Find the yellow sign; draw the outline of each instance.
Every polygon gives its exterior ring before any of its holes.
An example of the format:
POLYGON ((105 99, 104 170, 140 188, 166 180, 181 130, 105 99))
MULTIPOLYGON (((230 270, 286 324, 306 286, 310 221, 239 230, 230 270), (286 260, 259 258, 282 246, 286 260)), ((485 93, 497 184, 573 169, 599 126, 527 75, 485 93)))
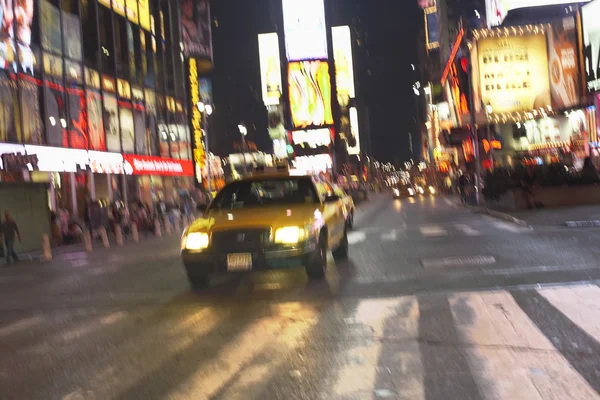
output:
MULTIPOLYGON (((151 26, 148 0, 123 0, 113 0, 112 3, 113 7, 112 7, 115 12, 123 16, 127 16, 128 19, 133 22, 140 25, 144 30, 151 31, 151 26)), ((111 9, 111 0, 99 0, 99 3, 111 9)))
POLYGON ((481 99, 484 104, 492 107, 493 113, 498 114, 527 111, 534 109, 545 108, 551 105, 550 85, 548 69, 548 59, 545 35, 495 37, 478 40, 478 58, 481 99))
MULTIPOLYGON (((206 159, 205 149, 203 141, 202 120, 202 116, 199 110, 196 106, 200 101, 199 87, 198 82, 198 68, 196 59, 191 58, 189 61, 189 77, 191 105, 191 119, 193 139, 193 155, 195 163, 202 168, 204 167, 206 159)), ((200 183, 201 178, 200 174, 197 178, 200 183)))

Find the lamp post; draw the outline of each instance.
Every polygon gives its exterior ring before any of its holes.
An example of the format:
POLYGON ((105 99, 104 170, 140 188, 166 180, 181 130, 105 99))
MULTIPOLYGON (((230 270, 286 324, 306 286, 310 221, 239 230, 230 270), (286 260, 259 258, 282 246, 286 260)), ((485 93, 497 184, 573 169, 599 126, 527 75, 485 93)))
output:
POLYGON ((246 153, 246 146, 247 148, 246 141, 246 136, 248 132, 247 128, 244 124, 239 124, 238 127, 240 133, 242 138, 242 144, 243 164, 243 169, 244 173, 247 173, 246 162, 246 157, 245 159, 246 153))
POLYGON ((212 197, 212 185, 211 168, 211 164, 209 154, 208 127, 208 121, 207 117, 213 113, 213 106, 209 104, 205 104, 202 102, 198 102, 197 105, 198 110, 202 113, 203 117, 202 118, 204 137, 204 142, 206 158, 207 176, 207 189, 210 197, 212 197))

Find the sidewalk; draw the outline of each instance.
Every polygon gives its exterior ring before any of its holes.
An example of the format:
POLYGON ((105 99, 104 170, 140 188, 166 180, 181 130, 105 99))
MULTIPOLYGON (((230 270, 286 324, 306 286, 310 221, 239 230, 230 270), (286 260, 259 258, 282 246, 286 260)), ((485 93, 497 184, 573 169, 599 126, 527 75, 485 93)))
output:
POLYGON ((567 227, 569 222, 580 222, 574 226, 600 226, 600 205, 592 205, 590 206, 583 206, 563 208, 543 209, 520 211, 512 211, 509 214, 518 219, 524 221, 529 225, 534 226, 560 226, 567 227), (594 221, 598 221, 596 224, 594 221))

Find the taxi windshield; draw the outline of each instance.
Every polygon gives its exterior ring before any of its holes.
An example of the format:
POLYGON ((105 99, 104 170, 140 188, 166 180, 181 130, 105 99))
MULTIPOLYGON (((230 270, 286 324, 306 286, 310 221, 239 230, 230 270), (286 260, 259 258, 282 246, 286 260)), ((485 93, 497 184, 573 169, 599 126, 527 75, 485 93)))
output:
POLYGON ((235 209, 266 206, 273 206, 318 203, 319 199, 312 182, 310 178, 289 178, 276 178, 260 180, 254 180, 233 182, 225 187, 215 198, 209 209, 235 209))

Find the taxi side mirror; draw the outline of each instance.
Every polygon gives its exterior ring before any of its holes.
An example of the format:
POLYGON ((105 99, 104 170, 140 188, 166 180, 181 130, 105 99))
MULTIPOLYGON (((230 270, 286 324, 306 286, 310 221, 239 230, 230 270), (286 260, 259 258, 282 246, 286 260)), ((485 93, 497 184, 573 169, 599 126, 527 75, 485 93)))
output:
POLYGON ((336 202, 340 200, 340 197, 338 195, 334 194, 333 195, 327 196, 325 199, 325 203, 329 203, 336 202))

